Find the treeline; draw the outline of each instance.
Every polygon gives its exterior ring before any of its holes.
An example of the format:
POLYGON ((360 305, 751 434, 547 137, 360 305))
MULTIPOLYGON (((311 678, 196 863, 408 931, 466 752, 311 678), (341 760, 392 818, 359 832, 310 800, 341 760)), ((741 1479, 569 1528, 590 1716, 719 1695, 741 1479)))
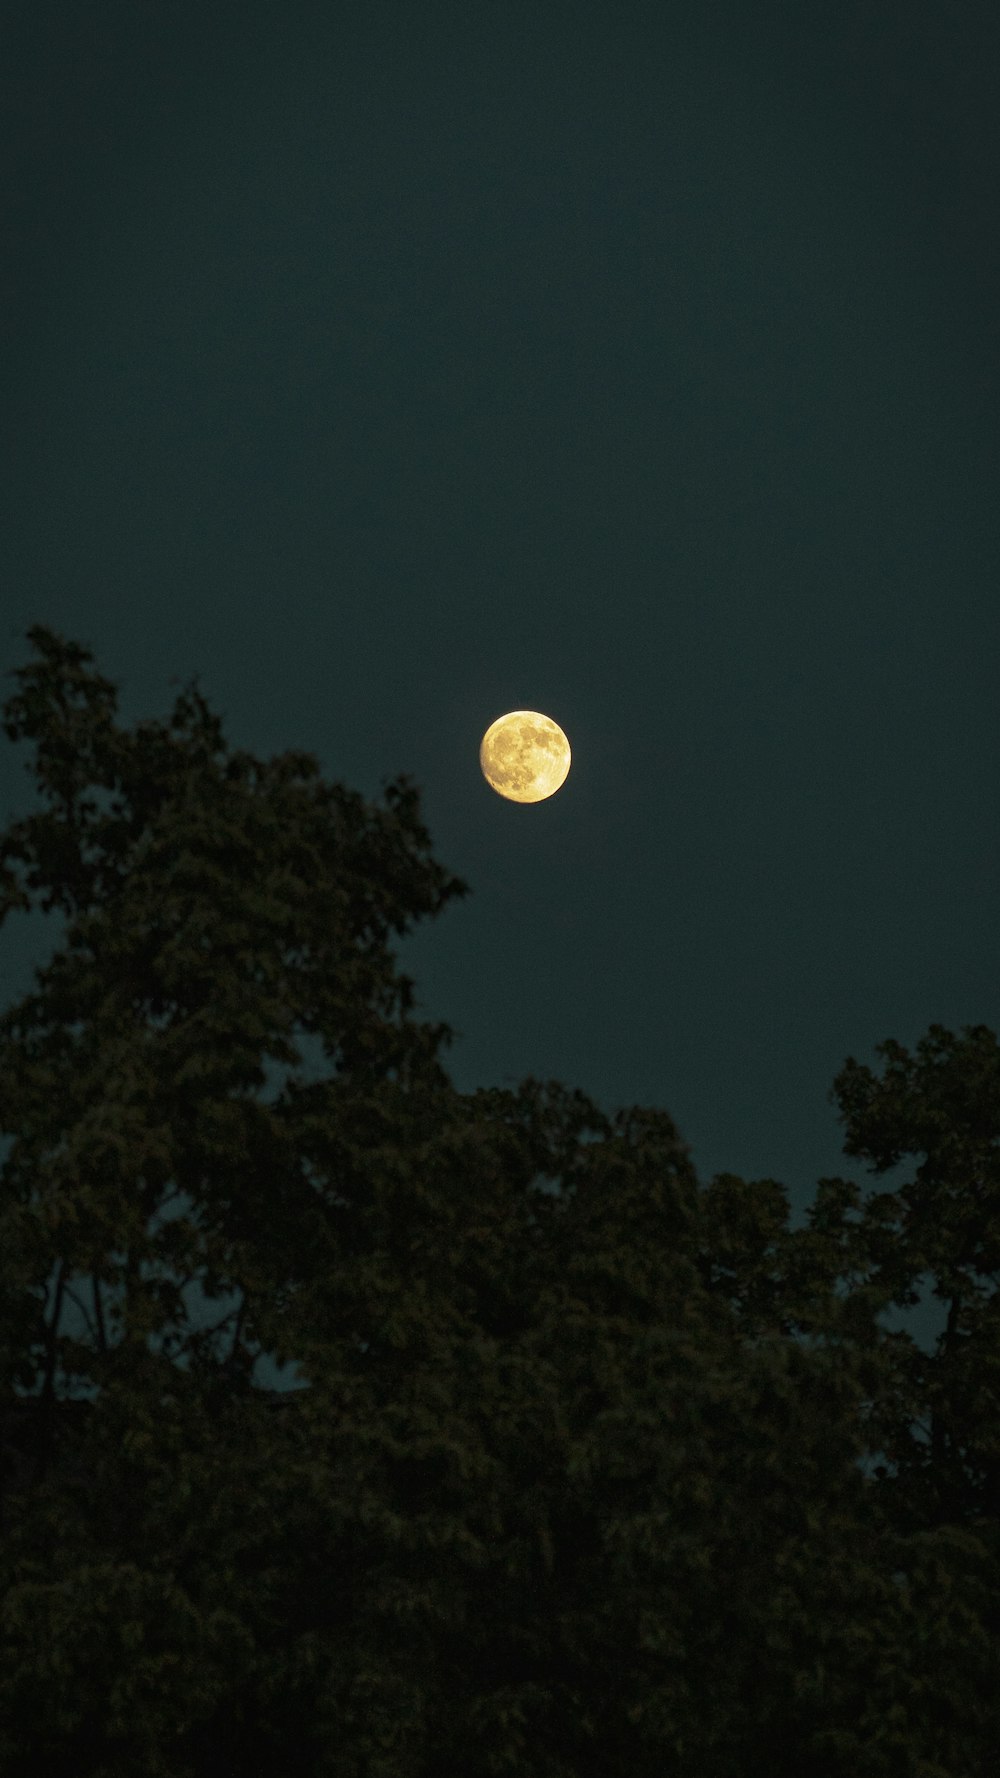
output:
POLYGON ((32 742, 41 808, 0 837, 0 917, 38 905, 66 916, 66 938, 29 993, 0 1017, 0 1132, 11 1140, 0 1174, 0 1772, 39 1778, 436 1778, 443 1772, 559 1778, 777 1778, 979 1778, 995 1755, 1000 1644, 1000 1049, 991 1030, 931 1028, 914 1055, 887 1041, 880 1078, 849 1058, 834 1084, 849 1153, 878 1175, 913 1157, 907 1182, 891 1192, 824 1178, 804 1227, 791 1231, 783 1186, 722 1175, 703 1185, 667 1112, 633 1106, 612 1116, 557 1082, 459 1094, 443 1066, 449 1029, 422 1021, 392 942, 466 890, 433 856, 414 785, 402 778, 376 804, 321 776, 315 756, 233 753, 194 681, 165 720, 118 727, 116 693, 83 647, 35 625, 35 658, 4 707, 7 738, 32 742), (947 1313, 934 1353, 880 1326, 884 1309, 913 1304, 928 1273, 947 1313), (260 1386, 261 1358, 296 1364, 305 1386, 285 1394, 260 1386), (297 1044, 318 1039, 325 1067, 306 1080, 297 1044), (277 1097, 264 1098, 266 1066, 288 1070, 277 1097))

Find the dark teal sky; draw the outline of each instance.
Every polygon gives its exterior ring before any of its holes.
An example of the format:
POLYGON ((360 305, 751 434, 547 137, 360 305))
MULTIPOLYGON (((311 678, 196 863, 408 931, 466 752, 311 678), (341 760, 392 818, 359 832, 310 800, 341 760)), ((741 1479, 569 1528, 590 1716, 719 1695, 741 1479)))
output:
MULTIPOLYGON (((326 772, 373 796, 399 770, 417 777, 437 853, 474 891, 403 950, 427 1011, 458 1028, 451 1069, 461 1088, 537 1074, 584 1087, 607 1108, 640 1101, 669 1109, 706 1180, 721 1169, 782 1180, 799 1221, 822 1174, 854 1175, 827 1092, 847 1054, 870 1063, 888 1035, 912 1047, 931 1023, 1000 1025, 998 322, 1000 315, 1000 13, 993 4, 756 3, 365 5, 28 0, 0 18, 3 346, 2 670, 28 660, 27 625, 45 621, 94 649, 100 670, 122 685, 122 720, 165 714, 195 672, 233 747, 314 750, 326 772), (575 766, 553 801, 517 809, 487 790, 476 763, 479 737, 495 715, 521 704, 547 711, 568 731, 575 766)), ((25 990, 56 929, 35 916, 12 920, 0 940, 4 1003, 25 990)), ((29 812, 28 749, 0 744, 0 818, 29 812)))

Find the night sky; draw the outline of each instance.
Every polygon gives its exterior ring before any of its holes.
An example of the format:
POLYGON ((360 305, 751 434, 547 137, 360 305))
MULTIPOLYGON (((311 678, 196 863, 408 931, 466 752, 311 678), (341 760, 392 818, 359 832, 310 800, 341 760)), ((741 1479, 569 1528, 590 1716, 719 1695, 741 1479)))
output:
MULTIPOLYGON (((1000 642, 1000 11, 992 0, 797 0, 476 4, 7 0, 1 17, 2 670, 35 658, 23 632, 40 621, 85 644, 121 690, 120 721, 165 715, 195 673, 233 748, 314 751, 325 773, 373 797, 400 771, 417 779, 436 853, 473 891, 400 949, 424 1013, 457 1029, 447 1063, 460 1089, 539 1076, 586 1089, 606 1110, 639 1102, 670 1111, 704 1182, 723 1169, 784 1182, 798 1223, 821 1175, 867 1176, 844 1155, 830 1083, 848 1055, 875 1066, 875 1044, 890 1035, 912 1048, 931 1023, 1000 1027, 998 646, 1000 642), (520 808, 490 792, 477 765, 480 736, 494 717, 517 706, 546 711, 570 736, 574 769, 553 800, 520 808)), ((42 914, 12 917, 0 938, 2 1004, 27 990, 61 928, 42 914)), ((36 807, 27 746, 0 741, 0 820, 36 807)))

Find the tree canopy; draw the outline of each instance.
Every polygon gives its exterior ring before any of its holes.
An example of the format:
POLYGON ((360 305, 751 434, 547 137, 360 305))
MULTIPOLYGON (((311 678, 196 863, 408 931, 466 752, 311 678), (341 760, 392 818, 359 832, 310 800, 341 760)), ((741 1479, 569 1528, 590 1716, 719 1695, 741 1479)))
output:
POLYGON ((9 740, 32 742, 41 809, 0 836, 0 919, 36 904, 66 916, 65 936, 30 993, 0 1016, 0 1132, 11 1140, 0 1174, 0 1769, 48 1778, 200 1778, 299 1771, 320 1778, 427 1778, 442 1771, 555 1778, 774 1775, 959 1778, 987 1769, 995 1740, 1000 1577, 997 1274, 1000 1269, 1000 1048, 989 1029, 932 1027, 915 1056, 887 1041, 882 1079, 850 1058, 834 1084, 850 1154, 882 1171, 923 1156, 908 1184, 864 1197, 854 1181, 821 1179, 805 1227, 791 1231, 783 1186, 724 1174, 703 1185, 667 1111, 633 1106, 610 1114, 556 1081, 459 1094, 444 1067, 449 1028, 422 1020, 392 942, 467 890, 435 860, 412 781, 391 782, 378 803, 323 778, 314 755, 233 753, 194 681, 166 721, 117 726, 117 694, 83 647, 38 624, 3 723, 9 740), (934 1354, 879 1322, 930 1274, 948 1319, 934 1354), (301 1386, 282 1390, 262 1380, 263 1359, 297 1366, 301 1386), (320 1078, 306 1079, 299 1042, 322 1045, 320 1078), (264 1093, 274 1063, 287 1071, 276 1097, 264 1093))

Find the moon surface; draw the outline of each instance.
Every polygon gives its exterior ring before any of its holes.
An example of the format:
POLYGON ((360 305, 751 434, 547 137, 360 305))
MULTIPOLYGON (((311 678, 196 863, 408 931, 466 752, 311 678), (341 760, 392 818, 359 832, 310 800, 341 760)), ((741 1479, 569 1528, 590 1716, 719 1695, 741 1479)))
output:
POLYGON ((555 721, 539 712, 518 709, 500 717, 490 725, 482 739, 479 757, 483 775, 494 791, 507 799, 520 803, 533 803, 550 797, 562 786, 570 770, 571 752, 566 735, 555 721))

